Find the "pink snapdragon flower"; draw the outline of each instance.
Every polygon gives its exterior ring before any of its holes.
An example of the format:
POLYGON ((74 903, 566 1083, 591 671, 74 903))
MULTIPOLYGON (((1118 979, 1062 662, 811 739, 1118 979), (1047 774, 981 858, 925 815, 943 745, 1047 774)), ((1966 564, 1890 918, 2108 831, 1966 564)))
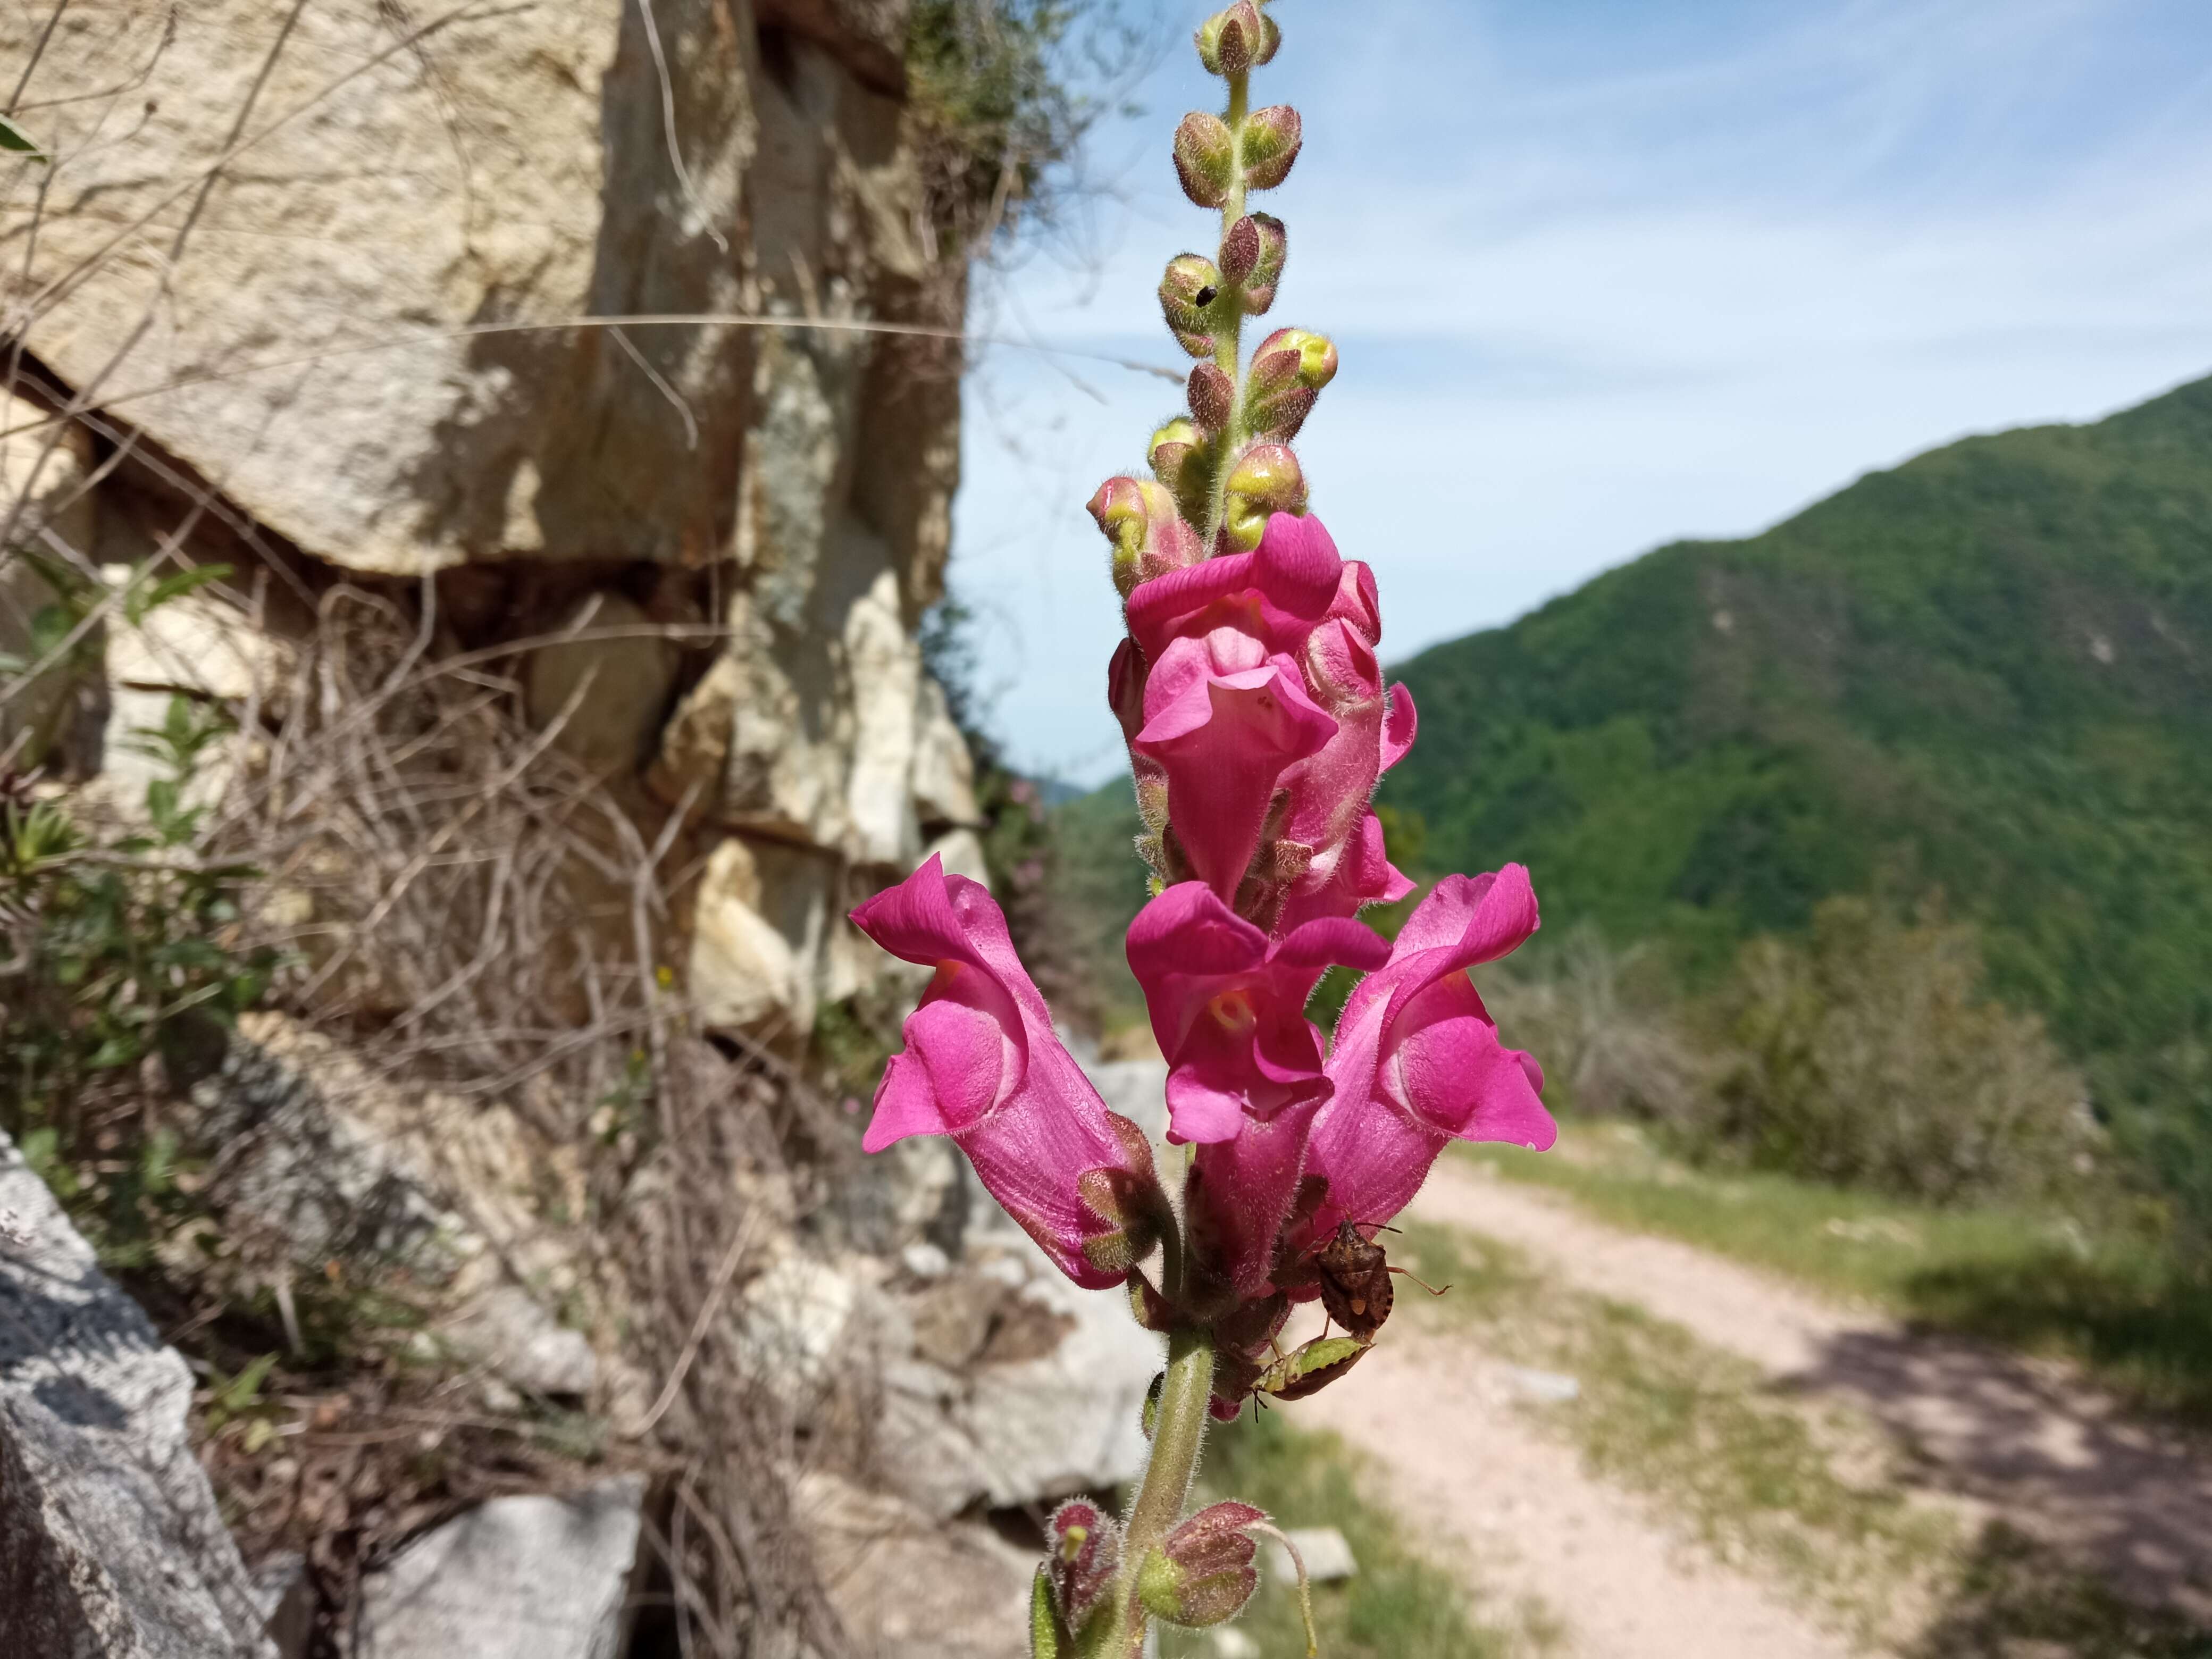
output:
POLYGON ((1154 1032, 1169 1065, 1170 1141, 1199 1145, 1185 1206, 1194 1257, 1240 1297, 1261 1292, 1306 1162, 1307 1139, 1316 1115, 1332 1091, 1320 1032, 1304 1017, 1304 1006, 1323 970, 1337 963, 1370 971, 1385 964, 1389 947, 1372 931, 1349 919, 1319 920, 1277 939, 1237 915, 1203 882, 1168 887, 1133 922, 1127 939, 1127 960, 1146 994, 1154 1032))
POLYGON ((1304 1017, 1304 1006, 1324 969, 1337 963, 1370 971, 1388 961, 1390 947, 1370 930, 1348 919, 1316 921, 1278 939, 1237 915, 1202 882, 1167 888, 1142 910, 1129 928, 1125 948, 1133 971, 1145 991, 1154 1034, 1170 1066, 1167 1091, 1170 1142, 1210 1144, 1235 1139, 1249 1117, 1267 1120, 1287 1107, 1326 1097, 1333 1087, 1325 1072, 1321 1033, 1304 1017))
POLYGON ((1148 1249, 1159 1202, 1152 1159, 1141 1130, 1109 1109, 1054 1031, 1048 1006, 1017 957, 999 907, 978 882, 946 872, 934 854, 907 880, 866 902, 851 914, 856 926, 895 957, 936 969, 918 1007, 904 1024, 905 1051, 892 1058, 879 1084, 862 1148, 872 1153, 916 1134, 948 1134, 970 1160, 986 1188, 1072 1279, 1090 1289, 1115 1285, 1148 1249))
POLYGON ((1322 750, 1339 726, 1309 696, 1297 662, 1285 653, 1269 653, 1262 638, 1226 624, 1202 635, 1170 640, 1150 670, 1144 696, 1145 721, 1130 746, 1163 768, 1177 840, 1196 875, 1225 899, 1233 897, 1258 846, 1269 805, 1285 769, 1322 750))
POLYGON ((1329 1182, 1310 1236, 1325 1238, 1345 1218, 1364 1227, 1389 1221, 1413 1198, 1450 1139, 1504 1141, 1543 1151, 1556 1140, 1557 1127, 1541 1103, 1542 1072, 1530 1055, 1503 1047, 1494 1022, 1465 970, 1509 954, 1534 933, 1540 922, 1535 898, 1525 868, 1510 864, 1495 873, 1445 878, 1416 909, 1394 944, 1388 963, 1360 981, 1346 1006, 1327 1068, 1336 1090, 1312 1130, 1308 1169, 1329 1182))

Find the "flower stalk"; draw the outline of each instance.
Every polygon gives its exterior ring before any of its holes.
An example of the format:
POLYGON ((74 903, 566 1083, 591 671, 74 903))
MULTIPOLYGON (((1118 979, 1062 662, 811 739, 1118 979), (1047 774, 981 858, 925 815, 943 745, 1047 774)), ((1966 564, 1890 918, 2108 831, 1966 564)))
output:
POLYGON ((1412 1198, 1452 1139, 1552 1144, 1535 1060, 1504 1046, 1467 970, 1515 950, 1538 925, 1526 870, 1444 877, 1389 937, 1360 917, 1417 890, 1392 864, 1372 793, 1417 736, 1412 696, 1383 680, 1377 583, 1308 512, 1308 485, 1292 444, 1340 365, 1334 343, 1302 327, 1276 328, 1244 359, 1244 321, 1272 308, 1288 263, 1285 226, 1249 204, 1286 178, 1302 147, 1302 118, 1290 106, 1252 106, 1251 75, 1281 44, 1266 0, 1235 0, 1198 29, 1200 60, 1227 86, 1224 112, 1191 112, 1176 127, 1172 157, 1185 194, 1221 217, 1217 250, 1171 258, 1157 290, 1164 323, 1191 358, 1187 407, 1158 427, 1146 450, 1152 477, 1109 478, 1091 500, 1127 629, 1109 666, 1107 701, 1126 738, 1153 896, 1128 927, 1125 947, 1166 1067, 1167 1142, 1188 1150, 1163 1170, 1138 1127, 1110 1111, 1062 1044, 988 890, 932 861, 853 915, 884 948, 933 972, 878 1089, 866 1151, 918 1133, 951 1136, 992 1194, 1074 1283, 1122 1289, 1139 1322, 1166 1338, 1166 1364, 1144 1409, 1149 1459, 1124 1516, 1079 1498, 1056 1510, 1030 1607, 1035 1659, 1140 1659, 1152 1624, 1203 1629, 1237 1616, 1256 1586, 1258 1538, 1276 1534, 1264 1511, 1228 1498, 1186 1516, 1209 1421, 1233 1419, 1249 1399, 1291 1403, 1344 1379, 1373 1344, 1390 1310, 1389 1267, 1374 1235, 1412 1198), (1362 975, 1331 1034, 1306 1018, 1313 991, 1332 966, 1362 975), (1281 1338, 1296 1307, 1318 1302, 1335 1327, 1285 1352, 1281 1338))

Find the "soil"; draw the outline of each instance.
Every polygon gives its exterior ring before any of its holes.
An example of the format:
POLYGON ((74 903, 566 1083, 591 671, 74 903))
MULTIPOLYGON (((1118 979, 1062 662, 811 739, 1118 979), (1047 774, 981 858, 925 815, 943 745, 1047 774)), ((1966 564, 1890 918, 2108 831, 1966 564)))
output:
MULTIPOLYGON (((1564 1199, 1446 1162, 1410 1211, 1416 1219, 1467 1229, 1516 1247, 1547 1278, 1636 1306, 1761 1368, 1777 1391, 1854 1404, 1909 1452, 1916 1480, 1977 1524, 2000 1522, 2137 1601, 2212 1625, 2212 1452, 2175 1432, 2136 1420, 2066 1367, 1919 1331, 1686 1245, 1625 1231, 1594 1219, 1564 1199)), ((1333 1429, 1376 1460, 1393 1498, 1439 1560, 1463 1559, 1471 1588, 1486 1600, 1540 1601, 1566 1626, 1564 1650, 1582 1659, 1820 1659, 1854 1652, 1854 1644, 1748 1568, 1717 1562, 1656 1507, 1590 1477, 1572 1449, 1512 1416, 1516 1382, 1506 1367, 1470 1367, 1432 1342, 1386 1340, 1361 1365, 1357 1387, 1328 1390, 1298 1408, 1300 1424, 1333 1429)))

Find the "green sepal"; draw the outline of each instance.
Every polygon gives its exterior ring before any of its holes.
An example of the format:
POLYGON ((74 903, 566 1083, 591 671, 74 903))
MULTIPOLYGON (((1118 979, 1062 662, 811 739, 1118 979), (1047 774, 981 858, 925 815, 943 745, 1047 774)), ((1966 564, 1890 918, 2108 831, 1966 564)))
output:
POLYGON ((1060 1659, 1064 1645, 1045 1568, 1040 1565, 1034 1577, 1030 1613, 1031 1659, 1060 1659))

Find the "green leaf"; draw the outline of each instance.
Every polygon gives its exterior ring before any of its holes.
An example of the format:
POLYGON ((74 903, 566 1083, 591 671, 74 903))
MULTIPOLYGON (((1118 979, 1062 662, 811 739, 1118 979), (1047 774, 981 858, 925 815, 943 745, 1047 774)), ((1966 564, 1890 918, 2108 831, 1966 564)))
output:
POLYGON ((250 1408, 258 1401, 261 1389, 279 1356, 273 1352, 252 1360, 236 1376, 220 1387, 216 1396, 216 1404, 228 1413, 234 1414, 250 1408))
POLYGON ((33 139, 10 118, 0 114, 0 151, 14 152, 42 162, 49 161, 50 158, 41 146, 33 139))
POLYGON ((32 1172, 52 1186, 52 1182, 51 1172, 57 1160, 58 1133, 51 1125, 33 1129, 22 1135, 18 1144, 21 1155, 32 1172))
POLYGON ((125 594, 124 607, 128 621, 136 627, 152 611, 206 585, 228 579, 233 573, 233 566, 222 563, 211 563, 183 569, 145 586, 135 579, 125 594))
POLYGON ((85 1065, 91 1070, 112 1069, 133 1063, 143 1056, 145 1044, 136 1033, 117 1032, 106 1036, 88 1059, 85 1065))

